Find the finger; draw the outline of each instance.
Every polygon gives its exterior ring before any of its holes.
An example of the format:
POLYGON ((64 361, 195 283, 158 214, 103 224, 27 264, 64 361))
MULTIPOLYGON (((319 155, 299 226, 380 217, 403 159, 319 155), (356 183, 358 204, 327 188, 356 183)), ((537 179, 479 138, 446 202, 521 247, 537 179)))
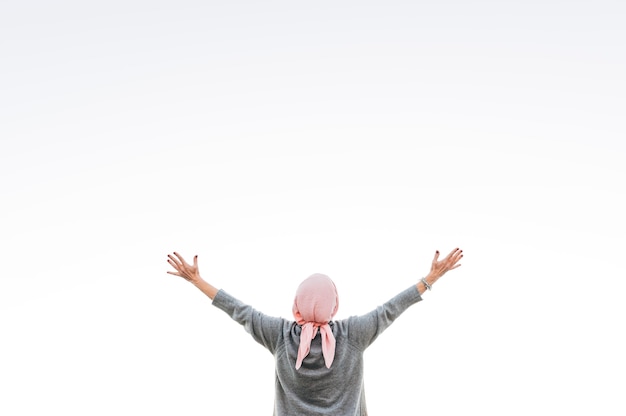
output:
POLYGON ((460 253, 460 249, 457 248, 455 249, 449 253, 443 261, 447 264, 453 263, 451 264, 454 264, 457 260, 458 262, 458 256, 460 253))
POLYGON ((463 257, 463 253, 460 249, 453 254, 452 253, 449 259, 447 259, 447 263, 449 264, 453 264, 459 261, 463 257))
POLYGON ((433 263, 436 263, 438 259, 439 255, 440 254, 438 250, 437 250, 435 254, 433 259, 433 263))
POLYGON ((198 265, 198 255, 195 255, 194 258, 194 264, 193 264, 196 269, 198 265))
POLYGON ((186 276, 183 274, 181 274, 173 272, 168 271, 167 273, 170 274, 180 277, 181 277, 186 280, 189 281, 191 280, 186 276))
POLYGON ((463 258, 462 250, 461 252, 457 253, 451 261, 451 266, 454 266, 449 269, 451 270, 461 265, 457 263, 463 258))
POLYGON ((174 257, 172 255, 168 255, 168 261, 173 267, 178 268, 176 269, 182 268, 182 264, 174 257))
POLYGON ((176 252, 174 252, 174 255, 179 259, 182 264, 187 265, 187 264, 181 255, 180 255, 176 252))
POLYGON ((168 263, 177 271, 181 273, 184 271, 184 268, 180 265, 172 260, 169 260, 168 258, 168 263))

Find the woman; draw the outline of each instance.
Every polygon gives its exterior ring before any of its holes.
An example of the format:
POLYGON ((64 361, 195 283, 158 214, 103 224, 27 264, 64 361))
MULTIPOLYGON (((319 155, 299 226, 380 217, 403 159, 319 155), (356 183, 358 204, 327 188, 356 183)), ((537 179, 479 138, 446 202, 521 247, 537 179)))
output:
POLYGON ((463 257, 462 250, 457 248, 439 262, 439 250, 435 253, 430 272, 427 276, 368 314, 337 321, 332 320, 338 308, 338 296, 334 283, 325 275, 315 274, 304 280, 297 289, 293 307, 294 321, 264 315, 225 292, 216 288, 201 278, 196 255, 193 260, 193 266, 189 264, 176 252, 168 256, 168 263, 177 271, 167 273, 182 277, 192 283, 211 299, 215 305, 244 327, 254 339, 265 347, 274 355, 276 368, 274 416, 314 416, 318 415, 347 416, 367 415, 363 386, 363 354, 366 348, 402 313, 410 306, 421 300, 421 295, 447 272, 460 266, 459 261, 463 257))

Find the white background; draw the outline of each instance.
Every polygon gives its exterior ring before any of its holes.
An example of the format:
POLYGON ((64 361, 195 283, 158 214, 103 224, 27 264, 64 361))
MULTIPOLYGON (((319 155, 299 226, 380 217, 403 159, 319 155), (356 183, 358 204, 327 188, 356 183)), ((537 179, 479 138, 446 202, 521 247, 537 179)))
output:
POLYGON ((626 370, 624 330, 624 177, 626 92, 625 7, 621 1, 257 2, 175 1, 6 1, 0 7, 0 181, 1 189, 0 246, 0 414, 5 415, 270 415, 273 401, 273 358, 190 284, 167 273, 166 253, 177 250, 189 259, 197 253, 204 278, 268 314, 289 318, 296 284, 315 271, 335 279, 340 295, 339 319, 371 310, 425 275, 436 248, 445 254, 458 245, 464 250, 463 266, 440 280, 424 301, 408 310, 366 353, 366 390, 370 414, 486 415, 571 414, 623 415, 626 370))

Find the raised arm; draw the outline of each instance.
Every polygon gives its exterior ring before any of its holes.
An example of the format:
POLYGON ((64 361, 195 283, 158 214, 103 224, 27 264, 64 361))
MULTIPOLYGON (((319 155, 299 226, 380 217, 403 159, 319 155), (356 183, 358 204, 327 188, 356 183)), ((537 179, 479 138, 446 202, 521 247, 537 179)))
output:
MULTIPOLYGON (((456 248, 442 260, 438 262, 439 255, 439 251, 436 251, 434 258, 432 262, 431 269, 428 275, 423 278, 430 287, 441 277, 447 272, 461 266, 459 262, 463 255, 462 249, 456 248)), ((417 289, 421 296, 428 288, 423 281, 417 282, 417 289)))
POLYGON ((193 284, 212 300, 219 290, 201 278, 198 267, 197 254, 193 260, 193 265, 188 264, 183 258, 183 257, 176 252, 172 254, 168 254, 168 262, 177 272, 167 271, 168 274, 170 274, 182 277, 193 284))
POLYGON ((224 291, 220 291, 216 288, 201 278, 198 267, 197 254, 193 260, 193 265, 188 264, 177 251, 168 255, 168 262, 177 272, 169 271, 166 273, 182 277, 193 284, 212 300, 214 300, 213 305, 224 311, 235 321, 242 325, 248 333, 250 333, 255 340, 264 346, 273 353, 276 349, 279 336, 286 322, 284 319, 268 316, 245 304, 224 291))
MULTIPOLYGON (((365 349, 409 307, 422 299, 421 296, 427 287, 421 280, 415 287, 413 285, 390 300, 369 313, 361 316, 351 317, 344 321, 350 326, 351 342, 360 348, 365 349)), ((437 251, 432 262, 431 269, 429 273, 424 279, 429 286, 433 284, 448 271, 461 266, 458 263, 463 256, 462 251, 457 248, 442 260, 438 260, 439 252, 437 251)))

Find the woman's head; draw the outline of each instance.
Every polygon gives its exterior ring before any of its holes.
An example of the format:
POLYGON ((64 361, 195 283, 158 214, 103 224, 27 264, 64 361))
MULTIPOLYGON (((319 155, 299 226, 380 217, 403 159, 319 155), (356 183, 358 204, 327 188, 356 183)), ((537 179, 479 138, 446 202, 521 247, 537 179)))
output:
POLYGON ((319 330, 321 334, 322 350, 326 367, 330 368, 334 359, 335 351, 335 339, 329 324, 336 313, 338 308, 338 297, 335 285, 328 276, 321 274, 314 274, 303 281, 297 289, 293 307, 293 313, 297 323, 302 326, 300 337, 300 343, 295 368, 299 370, 305 357, 309 354, 311 342, 319 330))
POLYGON ((332 320, 336 313, 338 308, 338 294, 334 283, 328 276, 321 274, 313 274, 303 281, 297 289, 293 307, 293 314, 298 324, 309 322, 319 325, 325 324, 332 320))

